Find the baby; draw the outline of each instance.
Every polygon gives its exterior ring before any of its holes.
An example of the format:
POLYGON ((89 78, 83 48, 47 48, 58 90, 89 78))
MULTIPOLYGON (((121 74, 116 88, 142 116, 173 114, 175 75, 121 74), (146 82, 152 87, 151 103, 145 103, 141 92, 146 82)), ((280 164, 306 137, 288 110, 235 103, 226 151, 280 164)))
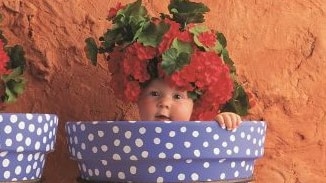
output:
MULTIPOLYGON (((231 130, 239 126, 241 122, 240 116, 231 112, 224 112, 217 114, 221 106, 228 106, 229 102, 237 101, 237 105, 245 100, 238 100, 240 85, 236 82, 236 74, 235 67, 226 48, 226 40, 222 33, 211 29, 204 25, 204 14, 210 9, 203 4, 186 0, 179 3, 173 0, 169 6, 170 15, 162 13, 160 17, 151 17, 147 12, 146 7, 142 6, 140 0, 123 6, 119 4, 114 8, 110 8, 108 20, 112 22, 112 27, 100 38, 101 46, 97 46, 93 38, 86 38, 88 59, 89 57, 96 66, 98 53, 105 53, 111 74, 111 85, 117 97, 127 102, 137 102, 139 108, 141 121, 163 121, 216 120, 222 127, 231 130)), ((223 110, 234 111, 228 109, 223 110)))
MULTIPOLYGON (((181 91, 174 87, 169 86, 164 80, 160 79, 153 79, 148 86, 143 89, 139 97, 138 104, 140 115, 141 120, 148 121, 189 121, 193 110, 194 102, 188 95, 186 91, 181 91)), ((222 127, 226 127, 226 129, 231 130, 238 127, 241 122, 240 116, 234 113, 230 112, 223 112, 216 115, 215 119, 222 127)))

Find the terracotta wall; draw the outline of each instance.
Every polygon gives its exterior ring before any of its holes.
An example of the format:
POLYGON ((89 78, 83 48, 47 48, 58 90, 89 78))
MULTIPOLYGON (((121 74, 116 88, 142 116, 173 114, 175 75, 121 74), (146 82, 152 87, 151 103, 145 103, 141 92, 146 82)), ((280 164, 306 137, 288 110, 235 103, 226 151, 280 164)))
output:
MULTIPOLYGON (((263 117, 268 123, 268 131, 264 158, 258 161, 255 171, 256 183, 297 183, 326 182, 326 152, 325 148, 326 130, 325 124, 326 98, 326 73, 326 0, 296 0, 292 1, 276 0, 250 0, 242 1, 226 0, 222 1, 210 0, 201 0, 211 8, 211 12, 206 16, 210 26, 224 32, 229 42, 228 47, 237 66, 240 77, 254 92, 259 102, 251 114, 256 118, 263 117)), ((135 106, 116 100, 108 83, 110 79, 106 66, 103 61, 98 68, 90 65, 83 50, 85 38, 89 36, 97 37, 104 32, 108 24, 105 20, 108 8, 115 5, 118 0, 76 0, 72 1, 60 0, 0 0, 0 8, 5 18, 2 28, 11 43, 21 43, 26 49, 28 65, 26 74, 28 81, 28 88, 18 102, 8 106, 4 112, 31 112, 56 113, 60 117, 56 151, 49 155, 44 176, 46 183, 74 183, 78 173, 76 164, 68 158, 64 127, 65 122, 71 120, 96 120, 115 119, 123 116, 132 118, 138 115, 135 106)), ((155 14, 162 11, 166 11, 167 1, 144 0, 144 4, 149 8, 150 13, 155 14)))

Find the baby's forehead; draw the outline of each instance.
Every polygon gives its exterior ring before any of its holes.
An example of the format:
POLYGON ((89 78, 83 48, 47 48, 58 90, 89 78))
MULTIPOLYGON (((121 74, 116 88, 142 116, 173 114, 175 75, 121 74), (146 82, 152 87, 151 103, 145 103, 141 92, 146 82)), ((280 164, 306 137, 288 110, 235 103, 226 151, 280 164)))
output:
POLYGON ((165 81, 161 79, 156 79, 152 81, 143 89, 146 90, 151 90, 153 89, 166 91, 181 92, 185 92, 187 91, 183 91, 175 87, 170 85, 165 81))
POLYGON ((166 81, 165 81, 161 79, 153 79, 155 80, 151 80, 147 86, 148 87, 164 87, 171 88, 166 81))
POLYGON ((146 90, 150 90, 154 89, 159 90, 174 90, 174 88, 164 83, 160 82, 151 82, 151 83, 147 85, 144 89, 146 90))

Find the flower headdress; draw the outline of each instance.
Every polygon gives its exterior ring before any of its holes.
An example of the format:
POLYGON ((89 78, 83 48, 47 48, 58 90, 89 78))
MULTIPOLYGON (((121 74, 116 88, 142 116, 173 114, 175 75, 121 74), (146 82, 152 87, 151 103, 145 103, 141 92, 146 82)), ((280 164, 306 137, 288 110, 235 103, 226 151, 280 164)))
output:
MULTIPOLYGON (((8 41, 3 34, 0 29, 0 107, 4 103, 12 102, 16 101, 17 97, 24 91, 25 81, 23 77, 23 73, 25 65, 25 60, 23 48, 21 45, 7 46, 8 41)), ((0 14, 0 22, 2 21, 2 17, 0 14)))
POLYGON ((141 0, 137 0, 136 2, 123 6, 119 3, 115 8, 111 8, 107 19, 112 22, 112 27, 99 39, 102 45, 98 46, 93 38, 86 38, 86 44, 87 56, 96 66, 98 53, 104 53, 107 57, 110 72, 112 73, 111 85, 116 95, 121 99, 134 102, 137 100, 142 88, 150 81, 155 78, 160 78, 165 80, 172 85, 188 92, 188 94, 195 102, 194 110, 192 119, 201 120, 212 120, 218 111, 232 111, 244 116, 247 112, 248 104, 247 96, 242 87, 236 80, 236 72, 233 61, 229 57, 226 47, 226 40, 222 33, 210 29, 200 23, 204 22, 204 14, 209 11, 208 7, 201 3, 190 2, 189 0, 171 0, 170 4, 168 8, 171 15, 161 13, 160 18, 150 17, 147 12, 146 8, 141 4, 141 0))

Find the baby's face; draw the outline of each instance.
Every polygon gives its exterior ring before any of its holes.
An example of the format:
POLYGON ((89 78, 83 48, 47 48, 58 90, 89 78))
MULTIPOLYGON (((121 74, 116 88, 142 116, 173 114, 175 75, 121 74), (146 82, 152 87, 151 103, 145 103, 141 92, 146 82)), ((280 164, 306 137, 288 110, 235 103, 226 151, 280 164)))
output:
POLYGON ((180 91, 175 88, 172 88, 166 83, 162 80, 156 79, 151 82, 145 89, 143 89, 139 99, 138 104, 140 115, 141 121, 189 121, 192 113, 193 107, 193 102, 191 98, 189 98, 186 91, 180 91))

